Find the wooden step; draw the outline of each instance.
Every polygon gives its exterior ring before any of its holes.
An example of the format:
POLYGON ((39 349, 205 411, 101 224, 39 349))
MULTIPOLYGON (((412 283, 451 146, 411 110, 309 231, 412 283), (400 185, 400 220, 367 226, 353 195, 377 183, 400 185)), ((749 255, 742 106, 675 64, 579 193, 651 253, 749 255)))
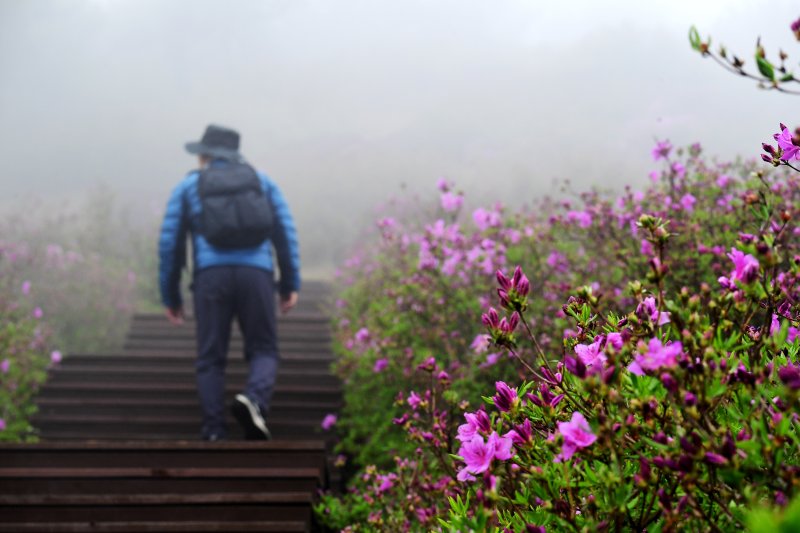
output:
MULTIPOLYGON (((195 359, 197 355, 195 348, 177 349, 167 350, 157 347, 143 349, 126 349, 120 352, 120 355, 131 357, 147 357, 195 359)), ((313 361, 324 360, 333 361, 334 357, 330 349, 316 350, 299 350, 287 349, 281 346, 280 351, 281 361, 313 361)), ((228 360, 232 360, 236 358, 243 359, 243 351, 236 352, 228 350, 228 360)), ((64 358, 65 362, 72 355, 68 354, 64 358)))
MULTIPOLYGON (((195 325, 191 318, 181 327, 172 327, 161 314, 138 314, 133 318, 124 350, 100 355, 68 354, 61 364, 51 369, 37 400, 39 410, 32 420, 42 440, 39 444, 0 445, 0 531, 97 531, 120 532, 157 531, 311 531, 312 506, 319 489, 341 478, 332 468, 333 432, 323 432, 319 424, 326 414, 338 411, 342 401, 341 384, 331 373, 333 339, 326 310, 331 308, 326 286, 310 284, 299 305, 290 315, 278 318, 281 363, 270 413, 265 418, 275 440, 268 442, 244 441, 237 423, 228 415, 229 441, 210 443, 199 441, 201 417, 195 379, 195 325)), ((226 369, 226 405, 241 391, 248 374, 241 336, 234 326, 226 369)))
POLYGON ((308 532, 309 528, 307 521, 237 521, 233 522, 214 520, 216 521, 123 521, 105 522, 93 520, 89 522, 68 522, 52 523, 36 522, 14 523, 0 523, 0 533, 39 533, 43 532, 54 533, 91 533, 95 532, 108 533, 161 532, 167 533, 178 532, 192 532, 196 533, 215 532, 241 533, 252 532, 287 533, 308 532))
POLYGON ((91 442, 53 442, 34 444, 0 444, 0 531, 92 531, 97 529, 111 531, 190 531, 258 531, 261 526, 273 531, 310 531, 314 489, 326 481, 326 447, 323 441, 293 442, 131 442, 113 443, 91 442))
MULTIPOLYGON (((196 383, 196 378, 193 364, 186 365, 182 368, 155 366, 150 367, 127 365, 112 366, 78 365, 69 364, 51 370, 49 377, 51 383, 83 382, 87 380, 127 382, 139 383, 142 387, 147 387, 154 383, 172 382, 177 383, 196 383)), ((278 383, 286 385, 314 385, 335 387, 339 385, 339 380, 326 369, 301 368, 280 368, 277 377, 278 383)), ((249 373, 247 368, 240 366, 226 369, 226 379, 238 383, 246 383, 249 373)))

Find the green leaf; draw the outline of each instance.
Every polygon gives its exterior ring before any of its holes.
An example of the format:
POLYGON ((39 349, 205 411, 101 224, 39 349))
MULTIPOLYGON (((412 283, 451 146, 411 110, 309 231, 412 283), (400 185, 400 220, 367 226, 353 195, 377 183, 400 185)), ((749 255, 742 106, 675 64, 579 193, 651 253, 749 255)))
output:
POLYGON ((700 51, 700 44, 701 42, 699 34, 695 26, 691 26, 689 30, 689 38, 691 46, 695 50, 700 51))
POLYGON ((772 81, 776 80, 775 79, 775 73, 773 65, 769 61, 757 54, 756 56, 756 60, 759 72, 765 77, 772 81))
POLYGON ((794 80, 794 78, 793 73, 788 73, 781 77, 779 81, 784 82, 786 82, 794 80))

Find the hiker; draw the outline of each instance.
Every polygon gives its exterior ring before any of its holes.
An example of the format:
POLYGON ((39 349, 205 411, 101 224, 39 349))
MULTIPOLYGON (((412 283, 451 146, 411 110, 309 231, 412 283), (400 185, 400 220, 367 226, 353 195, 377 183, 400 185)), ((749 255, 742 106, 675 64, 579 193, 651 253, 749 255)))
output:
POLYGON ((249 376, 244 391, 236 396, 230 409, 249 440, 267 440, 271 438, 265 419, 274 389, 279 362, 276 325, 273 247, 276 253, 280 276, 278 286, 281 312, 285 314, 297 304, 300 283, 298 246, 294 224, 288 207, 278 187, 264 174, 253 169, 239 153, 240 134, 231 129, 209 125, 199 142, 187 142, 186 151, 199 156, 200 169, 190 172, 173 190, 167 205, 159 240, 160 290, 167 318, 173 325, 181 325, 185 318, 179 281, 186 261, 187 232, 191 235, 193 258, 192 289, 197 340, 197 387, 203 414, 202 438, 209 441, 226 440, 224 372, 233 318, 238 321, 244 341, 244 354, 249 366, 249 376))

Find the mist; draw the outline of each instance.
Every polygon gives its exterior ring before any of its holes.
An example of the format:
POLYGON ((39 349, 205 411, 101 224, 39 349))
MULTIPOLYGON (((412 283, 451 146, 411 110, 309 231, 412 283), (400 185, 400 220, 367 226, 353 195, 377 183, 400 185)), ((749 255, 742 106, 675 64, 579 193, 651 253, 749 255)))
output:
POLYGON ((375 205, 406 190, 432 193, 438 177, 452 179, 472 202, 520 204, 556 190, 554 183, 568 178, 577 189, 643 184, 654 166, 649 152, 655 139, 669 138, 676 146, 700 141, 708 153, 724 158, 756 156, 781 121, 791 122, 792 97, 757 89, 754 83, 731 75, 690 49, 686 33, 692 24, 751 63, 755 40, 760 34, 770 56, 783 47, 796 63, 798 47, 787 26, 798 14, 796 2, 743 0, 570 2, 449 0, 274 0, 270 1, 150 0, 0 0, 0 204, 17 208, 36 198, 55 204, 73 202, 103 185, 142 218, 159 219, 170 191, 197 161, 183 150, 184 142, 198 139, 209 122, 231 127, 242 133, 242 154, 280 186, 295 214, 305 263, 324 269, 340 261, 355 237, 372 218, 375 205))

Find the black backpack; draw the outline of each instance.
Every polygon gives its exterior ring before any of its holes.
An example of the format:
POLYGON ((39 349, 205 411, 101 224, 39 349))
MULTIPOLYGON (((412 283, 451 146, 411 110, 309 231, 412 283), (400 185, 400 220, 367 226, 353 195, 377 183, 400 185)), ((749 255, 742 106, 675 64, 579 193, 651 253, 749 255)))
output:
POLYGON ((202 170, 199 177, 198 190, 202 208, 200 216, 200 232, 210 244, 217 248, 230 249, 250 248, 258 246, 271 236, 273 227, 274 211, 272 204, 263 188, 259 177, 253 168, 246 164, 232 163, 227 166, 202 170))

